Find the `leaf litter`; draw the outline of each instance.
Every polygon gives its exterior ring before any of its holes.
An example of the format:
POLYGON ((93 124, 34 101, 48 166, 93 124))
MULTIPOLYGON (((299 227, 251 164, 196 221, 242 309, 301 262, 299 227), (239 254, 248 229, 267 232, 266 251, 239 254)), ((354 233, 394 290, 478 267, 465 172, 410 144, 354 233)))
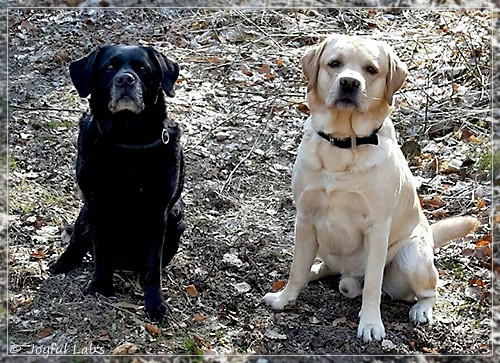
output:
POLYGON ((491 85, 491 12, 476 9, 429 11, 405 9, 282 10, 204 9, 161 9, 13 9, 9 11, 10 186, 9 196, 10 342, 22 346, 74 343, 87 348, 91 343, 103 348, 107 354, 281 354, 490 354, 492 274, 493 262, 489 217, 492 203, 490 181, 491 85), (289 180, 303 124, 308 112, 299 60, 307 46, 316 44, 329 33, 370 34, 391 43, 410 69, 408 80, 397 96, 393 118, 412 171, 420 183, 418 190, 427 217, 432 221, 453 215, 474 214, 483 222, 476 234, 442 248, 435 260, 441 276, 434 326, 414 326, 408 321, 408 304, 383 298, 382 313, 388 336, 381 343, 365 344, 355 338, 360 300, 346 300, 339 292, 334 277, 309 284, 293 307, 276 314, 260 302, 264 293, 281 288, 289 275, 293 246, 294 207, 289 180), (116 297, 88 297, 81 293, 93 270, 89 259, 67 276, 50 276, 46 265, 64 249, 58 233, 75 219, 81 203, 74 180, 75 145, 78 119, 88 106, 73 90, 67 70, 68 63, 109 42, 151 44, 177 61, 181 67, 175 98, 168 101, 169 115, 182 126, 187 163, 185 199, 189 227, 182 239, 180 250, 163 274, 163 289, 169 309, 167 321, 158 326, 146 319, 141 292, 132 273, 118 272, 115 277, 116 297))

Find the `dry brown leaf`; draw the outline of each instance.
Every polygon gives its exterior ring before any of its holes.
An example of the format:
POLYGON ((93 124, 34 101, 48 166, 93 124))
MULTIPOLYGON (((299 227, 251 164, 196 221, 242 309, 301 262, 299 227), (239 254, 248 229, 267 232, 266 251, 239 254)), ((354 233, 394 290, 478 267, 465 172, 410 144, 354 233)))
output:
POLYGON ((45 251, 41 250, 38 251, 30 254, 30 257, 37 259, 45 258, 46 256, 45 251))
POLYGON ((490 245, 490 241, 483 239, 477 242, 476 243, 476 248, 480 248, 483 247, 488 246, 490 245))
POLYGON ((424 206, 441 207, 445 205, 445 204, 439 196, 433 196, 429 197, 424 197, 422 201, 424 206))
POLYGON ((273 292, 276 292, 283 288, 285 284, 285 281, 281 280, 277 280, 274 284, 273 282, 272 288, 273 292))
POLYGON ((474 277, 469 279, 469 284, 470 286, 474 286, 474 285, 482 287, 486 286, 486 285, 482 279, 477 277, 474 277))
POLYGON ((244 74, 248 76, 253 76, 253 74, 249 68, 245 65, 240 65, 239 68, 242 72, 244 74))
POLYGON ((196 322, 202 322, 206 320, 207 318, 207 317, 197 313, 195 315, 194 313, 192 320, 196 322))
POLYGON ((283 67, 284 65, 284 61, 281 59, 280 58, 277 62, 278 67, 283 67))
POLYGON ((258 71, 261 74, 269 74, 271 72, 271 68, 269 64, 265 64, 261 66, 258 71))
POLYGON ((310 114, 310 110, 308 106, 306 104, 300 103, 298 106, 298 110, 303 113, 305 113, 309 115, 310 114))
POLYGON ((147 323, 145 326, 146 330, 152 335, 157 335, 162 331, 159 328, 151 324, 147 323))
POLYGON ((195 286, 195 285, 192 284, 186 287, 186 289, 187 293, 192 297, 196 297, 198 296, 198 292, 195 286))
POLYGON ((53 330, 51 327, 44 327, 43 329, 39 331, 37 335, 38 339, 41 339, 46 337, 52 334, 53 330))
POLYGON ((125 342, 112 350, 112 354, 115 355, 119 355, 132 354, 136 352, 137 350, 137 346, 134 344, 129 342, 125 342))
POLYGON ((106 330, 102 330, 98 339, 100 341, 110 341, 111 339, 109 331, 105 329, 106 330))

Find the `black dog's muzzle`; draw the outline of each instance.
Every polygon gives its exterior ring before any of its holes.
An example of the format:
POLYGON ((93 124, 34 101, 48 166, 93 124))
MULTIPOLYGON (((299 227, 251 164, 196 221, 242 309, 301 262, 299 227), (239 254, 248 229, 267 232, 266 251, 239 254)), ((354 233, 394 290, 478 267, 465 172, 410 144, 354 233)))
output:
POLYGON ((109 110, 114 113, 124 110, 130 111, 134 113, 140 113, 144 108, 143 90, 137 76, 128 70, 123 70, 115 75, 112 81, 110 92, 109 110))

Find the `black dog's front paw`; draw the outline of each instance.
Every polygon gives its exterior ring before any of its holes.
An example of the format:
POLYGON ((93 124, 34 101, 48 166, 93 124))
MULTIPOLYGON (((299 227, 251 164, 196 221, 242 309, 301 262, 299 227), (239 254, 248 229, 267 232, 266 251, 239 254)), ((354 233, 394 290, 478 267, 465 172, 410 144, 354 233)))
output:
POLYGON ((113 295, 113 287, 112 282, 107 283, 103 283, 97 280, 92 280, 89 284, 84 291, 84 294, 95 295, 98 293, 104 296, 108 297, 113 295))
POLYGON ((163 299, 161 295, 161 289, 151 289, 151 291, 145 291, 146 312, 148 316, 151 320, 161 322, 166 314, 168 309, 168 308, 163 299))
POLYGON ((80 256, 76 256, 66 251, 55 261, 50 262, 48 266, 49 270, 51 274, 57 274, 66 273, 71 271, 77 267, 81 262, 80 256))

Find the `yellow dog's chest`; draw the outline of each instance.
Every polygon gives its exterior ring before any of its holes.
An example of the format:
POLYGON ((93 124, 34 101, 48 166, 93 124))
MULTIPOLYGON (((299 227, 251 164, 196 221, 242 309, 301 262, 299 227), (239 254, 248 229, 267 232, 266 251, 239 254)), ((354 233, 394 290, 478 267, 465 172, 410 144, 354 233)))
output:
POLYGON ((348 255, 358 251, 363 242, 363 237, 373 223, 374 216, 374 212, 369 200, 366 196, 355 190, 345 191, 338 190, 310 189, 306 189, 301 194, 297 204, 299 213, 312 222, 315 228, 317 241, 321 250, 329 254, 340 256, 348 255))

